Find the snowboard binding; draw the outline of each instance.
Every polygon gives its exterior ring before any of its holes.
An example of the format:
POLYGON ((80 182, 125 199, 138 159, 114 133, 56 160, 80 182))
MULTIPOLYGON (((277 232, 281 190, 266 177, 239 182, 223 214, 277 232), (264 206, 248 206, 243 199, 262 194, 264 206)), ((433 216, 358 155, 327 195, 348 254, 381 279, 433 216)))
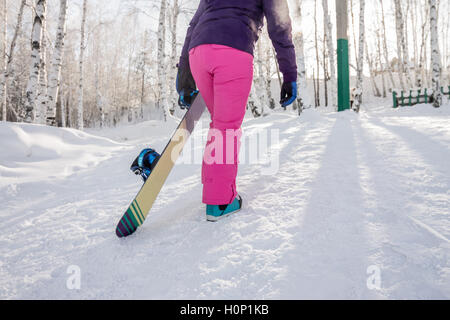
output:
POLYGON ((151 148, 146 149, 142 150, 138 157, 135 159, 130 168, 136 175, 140 175, 144 182, 145 183, 156 165, 161 156, 161 155, 151 148))

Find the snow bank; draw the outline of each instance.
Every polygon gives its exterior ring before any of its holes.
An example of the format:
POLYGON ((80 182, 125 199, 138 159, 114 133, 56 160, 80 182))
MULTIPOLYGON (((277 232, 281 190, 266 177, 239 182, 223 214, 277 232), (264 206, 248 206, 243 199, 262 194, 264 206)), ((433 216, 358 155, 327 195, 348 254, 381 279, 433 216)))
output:
POLYGON ((88 134, 77 130, 57 128, 38 125, 7 123, 1 122, 0 127, 0 187, 13 183, 35 181, 66 177, 81 169, 94 167, 111 156, 113 152, 124 146, 109 139, 88 134))
POLYGON ((150 137, 160 136, 166 139, 177 127, 180 119, 169 117, 167 122, 165 124, 161 121, 152 120, 134 124, 130 124, 120 127, 88 129, 85 131, 96 136, 106 137, 115 141, 131 143, 149 143, 150 137))

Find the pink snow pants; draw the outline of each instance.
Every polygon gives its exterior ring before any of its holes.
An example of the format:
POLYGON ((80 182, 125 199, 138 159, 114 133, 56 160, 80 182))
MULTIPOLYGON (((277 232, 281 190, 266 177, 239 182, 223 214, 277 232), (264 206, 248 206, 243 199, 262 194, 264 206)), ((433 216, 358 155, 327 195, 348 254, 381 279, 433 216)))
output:
POLYGON ((211 116, 210 129, 203 159, 202 173, 203 193, 203 203, 211 205, 222 205, 232 203, 237 196, 236 183, 241 133, 241 127, 245 113, 246 107, 252 84, 253 76, 253 55, 227 46, 212 44, 204 44, 190 50, 189 57, 191 71, 198 87, 204 99, 211 116))

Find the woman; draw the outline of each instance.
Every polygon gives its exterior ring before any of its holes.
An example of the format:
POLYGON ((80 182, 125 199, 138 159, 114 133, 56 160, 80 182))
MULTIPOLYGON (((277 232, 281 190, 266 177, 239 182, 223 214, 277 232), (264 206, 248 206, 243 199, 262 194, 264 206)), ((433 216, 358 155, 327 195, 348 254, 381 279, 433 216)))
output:
POLYGON ((240 137, 240 132, 253 79, 253 51, 265 16, 269 35, 276 50, 279 66, 284 78, 281 93, 281 104, 284 108, 293 103, 297 96, 297 70, 294 46, 292 42, 290 17, 286 0, 200 0, 199 7, 190 24, 178 66, 177 89, 180 96, 179 104, 182 108, 189 107, 197 86, 203 97, 211 116, 210 130, 202 167, 203 201, 206 205, 207 220, 215 221, 241 209, 243 199, 237 194, 236 183, 240 137))

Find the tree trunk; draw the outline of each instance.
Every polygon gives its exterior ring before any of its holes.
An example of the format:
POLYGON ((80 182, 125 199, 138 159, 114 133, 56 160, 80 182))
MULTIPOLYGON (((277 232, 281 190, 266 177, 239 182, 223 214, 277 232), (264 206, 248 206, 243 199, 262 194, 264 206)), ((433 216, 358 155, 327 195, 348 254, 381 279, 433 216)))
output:
POLYGON ((325 26, 326 42, 326 46, 328 50, 329 67, 328 68, 330 77, 330 81, 331 103, 332 107, 336 107, 337 99, 337 84, 336 80, 335 57, 335 51, 333 43, 332 29, 332 25, 329 13, 328 6, 328 0, 323 0, 324 20, 325 26))
POLYGON ((315 75, 315 71, 313 68, 313 80, 312 78, 313 82, 314 90, 315 104, 316 109, 318 107, 317 100, 318 102, 318 98, 317 85, 315 75))
POLYGON ((266 80, 265 84, 266 88, 266 92, 269 103, 269 108, 271 109, 275 109, 275 101, 272 95, 272 88, 271 90, 272 82, 272 70, 271 65, 272 67, 271 60, 273 59, 272 55, 272 51, 269 50, 265 50, 265 59, 264 64, 266 67, 265 72, 266 70, 266 80))
POLYGON ((430 14, 430 38, 431 60, 432 76, 433 102, 433 106, 437 108, 441 106, 442 101, 442 97, 440 85, 441 67, 440 54, 438 38, 438 13, 436 0, 429 0, 430 14))
POLYGON ((258 110, 258 106, 257 108, 255 89, 255 85, 252 85, 247 106, 248 109, 249 107, 255 119, 256 118, 261 117, 261 113, 258 110))
POLYGON ((133 120, 133 112, 130 99, 131 81, 131 71, 132 61, 134 50, 134 44, 129 46, 131 47, 130 48, 131 52, 129 52, 127 74, 127 80, 126 99, 126 103, 125 108, 127 111, 127 119, 130 124, 133 120))
POLYGON ((263 53, 262 46, 262 41, 258 41, 256 45, 256 62, 258 74, 256 84, 257 84, 258 92, 259 107, 260 111, 259 113, 262 115, 264 114, 264 107, 267 103, 267 99, 265 89, 265 79, 263 70, 262 51, 263 53))
MULTIPOLYGON (((299 109, 303 109, 304 104, 312 104, 309 100, 307 102, 307 86, 306 71, 304 49, 304 40, 303 31, 301 27, 300 29, 295 31, 293 38, 296 49, 296 57, 297 61, 298 71, 299 92, 297 101, 299 109)), ((298 25, 302 26, 301 25, 303 17, 302 16, 302 0, 294 0, 294 18, 298 25)))
POLYGON ((389 77, 391 83, 391 87, 389 91, 390 93, 394 87, 395 89, 396 87, 396 83, 393 76, 391 63, 389 57, 388 47, 387 44, 386 27, 384 15, 384 11, 383 0, 380 0, 381 10, 381 19, 383 34, 383 48, 384 58, 389 77))
POLYGON ((84 69, 84 63, 85 41, 85 29, 87 9, 87 0, 83 0, 83 8, 81 26, 80 54, 79 59, 79 88, 78 97, 77 120, 77 129, 82 130, 84 129, 84 107, 83 103, 84 95, 84 79, 83 75, 84 69))
POLYGON ((418 47, 418 43, 419 35, 417 31, 417 1, 408 0, 408 3, 411 8, 411 20, 413 36, 413 45, 414 49, 413 51, 414 77, 414 86, 418 88, 418 75, 417 71, 418 61, 418 51, 419 53, 418 47))
MULTIPOLYGON (((3 0, 3 17, 4 21, 3 30, 3 45, 2 60, 4 64, 3 67, 3 74, 6 75, 8 67, 7 66, 8 64, 7 57, 7 13, 8 13, 6 0, 3 0)), ((6 109, 7 102, 6 87, 6 82, 4 77, 2 77, 2 81, 1 85, 2 87, 1 91, 2 90, 4 94, 0 96, 2 99, 0 102, 1 109, 0 116, 0 120, 5 121, 7 120, 6 109)))
POLYGON ((381 74, 382 82, 383 98, 386 98, 387 96, 386 83, 385 75, 386 71, 384 67, 383 66, 381 48, 381 36, 379 31, 377 31, 377 42, 378 62, 378 66, 379 64, 381 74))
POLYGON ((65 30, 67 11, 67 0, 60 0, 60 8, 58 24, 56 35, 56 39, 51 64, 49 76, 48 96, 47 109, 46 115, 47 119, 46 121, 48 125, 56 126, 56 104, 58 100, 59 89, 60 83, 60 77, 62 64, 64 43, 65 35, 65 30))
POLYGON ((354 107, 355 111, 359 112, 362 103, 363 89, 363 79, 364 57, 364 53, 365 31, 365 0, 360 0, 360 5, 359 28, 359 47, 357 69, 357 82, 355 96, 354 107))
POLYGON ((401 2, 401 0, 394 0, 395 8, 395 22, 396 26, 397 44, 398 68, 398 73, 400 81, 400 85, 404 91, 406 88, 404 77, 404 73, 406 72, 405 61, 406 56, 405 47, 404 23, 401 2))
POLYGON ((376 75, 374 71, 374 63, 369 53, 367 41, 364 41, 365 51, 365 56, 369 67, 370 77, 371 82, 374 96, 378 97, 382 96, 381 95, 376 82, 376 75))
POLYGON ((444 52, 447 52, 446 57, 447 79, 447 82, 449 86, 450 84, 450 50, 449 43, 450 31, 449 33, 450 27, 450 7, 448 11, 447 22, 447 31, 445 36, 446 42, 446 51, 444 52))
POLYGON ((323 46, 323 64, 324 84, 324 98, 325 102, 323 106, 328 107, 329 103, 328 102, 328 77, 329 79, 328 70, 328 63, 327 58, 326 41, 327 35, 328 34, 324 33, 323 46))
POLYGON ((95 109, 99 117, 99 125, 102 129, 105 125, 105 111, 103 103, 103 98, 101 92, 102 79, 101 74, 102 65, 100 64, 103 62, 100 44, 101 40, 101 35, 103 35, 103 28, 96 33, 95 48, 95 62, 94 71, 95 93, 95 109))
POLYGON ((315 0, 314 5, 314 13, 315 33, 315 43, 316 59, 317 79, 316 88, 317 92, 316 97, 316 107, 320 106, 320 70, 320 60, 319 56, 318 39, 318 35, 317 14, 317 0, 315 0))
POLYGON ((25 113, 24 118, 24 122, 31 123, 35 121, 36 111, 36 99, 38 94, 40 69, 41 65, 41 54, 42 28, 45 18, 46 0, 36 0, 35 15, 32 29, 31 42, 31 61, 30 74, 26 91, 26 97, 24 111, 25 113))
POLYGON ((450 45, 449 47, 450 37, 450 4, 448 1, 447 3, 447 9, 446 26, 444 31, 443 32, 443 36, 444 40, 443 45, 443 51, 442 51, 444 54, 443 59, 443 63, 442 78, 445 71, 447 75, 447 84, 450 85, 450 45))
POLYGON ((279 83, 280 89, 280 91, 283 83, 281 75, 279 66, 278 61, 276 57, 276 53, 274 48, 272 46, 272 55, 275 62, 276 70, 279 83))
MULTIPOLYGON (((56 105, 56 118, 57 126, 60 127, 66 127, 66 108, 65 110, 66 104, 66 98, 65 96, 63 87, 61 87, 59 91, 57 104, 56 105)), ((61 82, 62 84, 62 80, 61 78, 61 82)))
MULTIPOLYGON (((450 4, 447 4, 447 27, 446 32, 444 36, 446 47, 445 45, 446 58, 446 62, 444 66, 446 66, 447 76, 447 84, 450 85, 450 48, 449 44, 450 40, 449 41, 450 35, 450 4)), ((450 100, 450 95, 449 98, 450 100)))
POLYGON ((69 127, 73 127, 73 117, 70 106, 70 102, 72 101, 72 93, 70 89, 68 91, 67 98, 65 99, 65 103, 66 121, 66 126, 69 127))
MULTIPOLYGON (((103 104, 102 97, 100 93, 100 83, 99 66, 97 62, 95 65, 95 97, 96 109, 97 109, 100 116, 100 128, 103 128, 105 125, 104 120, 105 122, 105 117, 103 104)), ((97 54, 99 57, 98 53, 97 54)))
POLYGON ((170 26, 171 28, 171 48, 170 71, 170 82, 169 84, 170 108, 169 110, 171 114, 174 114, 177 103, 177 94, 175 88, 175 80, 177 72, 176 63, 177 65, 177 35, 178 17, 180 12, 180 8, 178 0, 174 0, 170 26))
POLYGON ((144 36, 143 48, 142 52, 141 73, 142 71, 141 78, 141 87, 140 106, 140 118, 144 120, 144 113, 145 93, 146 70, 147 58, 147 47, 148 31, 145 31, 144 36))
MULTIPOLYGON (((354 7, 353 0, 350 0, 350 12, 352 24, 352 29, 353 47, 355 59, 355 65, 358 65, 358 49, 356 32, 355 27, 355 22, 354 7)), ((349 56, 351 52, 351 50, 350 49, 349 52, 349 56)), ((351 60, 349 57, 349 61, 351 60)))
POLYGON ((160 112, 162 112, 163 118, 165 122, 167 120, 166 107, 166 98, 165 85, 166 79, 165 75, 166 71, 166 66, 165 62, 166 58, 165 50, 166 36, 166 16, 167 0, 161 0, 159 20, 158 33, 158 51, 157 55, 158 73, 158 91, 157 106, 160 112))
POLYGON ((429 18, 430 10, 429 5, 425 5, 425 15, 423 14, 423 10, 420 10, 421 14, 422 21, 421 32, 421 46, 420 50, 419 59, 418 72, 417 70, 418 76, 416 77, 420 80, 417 80, 418 87, 423 87, 423 86, 427 87, 427 78, 425 68, 426 70, 426 63, 427 59, 426 57, 427 47, 428 29, 426 28, 429 22, 429 18))
POLYGON ((410 11, 410 4, 408 0, 406 9, 404 13, 404 32, 403 53, 403 61, 405 73, 406 73, 407 81, 409 88, 413 88, 413 78, 411 72, 410 63, 409 48, 408 33, 409 35, 408 22, 408 18, 410 11))
POLYGON ((58 99, 55 106, 56 107, 55 118, 55 126, 59 127, 63 127, 65 126, 64 111, 64 103, 63 94, 58 94, 58 99))
MULTIPOLYGON (((42 31, 40 59, 40 63, 39 88, 37 97, 36 108, 36 116, 35 122, 41 124, 45 124, 46 119, 47 99, 47 67, 46 63, 47 47, 47 23, 45 18, 42 22, 42 31)), ((45 12, 47 12, 47 4, 45 4, 45 12)))
MULTIPOLYGON (((19 9, 16 25, 9 49, 7 64, 5 71, 1 76, 0 96, 6 107, 6 119, 8 119, 8 91, 9 79, 11 75, 12 67, 12 63, 14 59, 15 51, 17 40, 22 28, 22 24, 24 8, 26 4, 26 0, 22 0, 19 9)), ((16 122, 17 121, 21 120, 15 110, 9 107, 9 112, 13 114, 16 122)), ((22 112, 24 110, 19 110, 22 112)))

